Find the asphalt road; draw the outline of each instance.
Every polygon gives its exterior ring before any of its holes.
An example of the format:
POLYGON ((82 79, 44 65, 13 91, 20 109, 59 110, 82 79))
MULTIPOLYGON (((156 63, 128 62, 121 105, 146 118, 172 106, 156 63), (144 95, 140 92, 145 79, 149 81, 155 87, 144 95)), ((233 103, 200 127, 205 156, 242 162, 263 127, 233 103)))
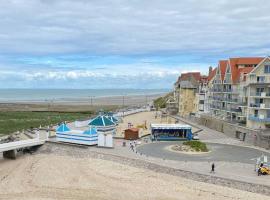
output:
POLYGON ((137 147, 137 151, 142 154, 150 156, 159 158, 163 158, 167 160, 188 161, 221 161, 238 162, 242 163, 255 164, 256 158, 264 154, 270 158, 270 154, 254 149, 246 147, 242 147, 238 146, 222 144, 207 143, 207 147, 209 148, 211 152, 203 154, 199 154, 193 155, 175 152, 170 151, 165 148, 169 146, 180 142, 158 142, 156 143, 151 143, 142 145, 137 147))

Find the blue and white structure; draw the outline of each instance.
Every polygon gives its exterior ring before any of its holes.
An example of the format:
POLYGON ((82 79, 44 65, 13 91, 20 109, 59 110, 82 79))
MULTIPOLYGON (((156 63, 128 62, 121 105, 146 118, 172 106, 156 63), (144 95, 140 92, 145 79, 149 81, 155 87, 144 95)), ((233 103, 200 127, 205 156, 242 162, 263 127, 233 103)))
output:
POLYGON ((89 129, 85 131, 76 130, 72 130, 64 123, 62 123, 56 130, 56 140, 60 142, 64 142, 77 144, 90 145, 97 145, 98 143, 98 136, 96 128, 92 127, 89 127, 89 129))
POLYGON ((98 116, 92 119, 88 124, 88 125, 96 128, 99 134, 100 133, 104 133, 109 134, 109 133, 113 134, 115 133, 116 125, 116 124, 107 117, 103 115, 98 115, 98 116))
POLYGON ((187 140, 192 140, 193 135, 192 134, 192 127, 188 125, 176 124, 151 124, 151 136, 152 140, 164 141, 168 141, 187 140))
POLYGON ((113 147, 113 135, 115 134, 116 128, 116 124, 105 116, 104 115, 100 115, 90 121, 88 125, 92 127, 95 127, 98 133, 98 146, 101 147, 113 147))

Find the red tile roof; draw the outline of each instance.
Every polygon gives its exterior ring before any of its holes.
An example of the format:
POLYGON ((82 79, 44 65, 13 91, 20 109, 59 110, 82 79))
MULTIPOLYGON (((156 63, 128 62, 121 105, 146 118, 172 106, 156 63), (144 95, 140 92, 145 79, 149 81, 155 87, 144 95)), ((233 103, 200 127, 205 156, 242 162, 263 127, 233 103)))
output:
POLYGON ((246 74, 250 73, 254 68, 255 67, 246 67, 244 68, 240 68, 238 71, 238 75, 237 80, 240 80, 241 75, 243 74, 244 78, 243 76, 243 81, 246 81, 246 74))
POLYGON ((232 80, 233 83, 235 83, 239 80, 241 72, 244 73, 249 73, 253 68, 252 64, 253 65, 256 65, 260 63, 264 58, 262 57, 251 57, 245 58, 247 57, 243 57, 239 58, 231 58, 229 59, 229 63, 231 68, 232 80), (247 67, 241 68, 239 68, 239 65, 247 65, 247 67))
POLYGON ((201 77, 201 76, 200 72, 190 72, 186 73, 182 73, 180 77, 180 80, 183 81, 190 79, 188 78, 192 76, 193 76, 195 80, 200 81, 201 77))
POLYGON ((223 82, 225 75, 226 69, 228 62, 227 60, 220 60, 219 62, 219 66, 221 74, 221 79, 223 82))

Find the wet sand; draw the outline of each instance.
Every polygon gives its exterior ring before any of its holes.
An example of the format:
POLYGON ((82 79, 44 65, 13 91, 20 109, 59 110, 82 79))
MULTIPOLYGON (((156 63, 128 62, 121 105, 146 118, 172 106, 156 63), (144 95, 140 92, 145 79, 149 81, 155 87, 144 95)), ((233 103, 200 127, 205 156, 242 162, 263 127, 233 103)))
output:
POLYGON ((141 106, 151 102, 158 97, 162 96, 162 94, 155 95, 150 95, 144 96, 146 95, 121 96, 103 97, 88 99, 78 99, 46 101, 31 101, 23 102, 25 101, 15 102, 0 102, 0 111, 63 111, 70 112, 83 111, 87 111, 96 110, 102 108, 109 108, 114 107, 112 108, 127 106, 141 106))

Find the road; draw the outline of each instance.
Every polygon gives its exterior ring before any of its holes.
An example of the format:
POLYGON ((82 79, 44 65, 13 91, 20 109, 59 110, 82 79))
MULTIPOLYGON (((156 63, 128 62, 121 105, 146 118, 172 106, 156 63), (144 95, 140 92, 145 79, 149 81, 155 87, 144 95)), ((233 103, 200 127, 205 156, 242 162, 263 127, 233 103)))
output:
POLYGON ((179 142, 158 142, 156 143, 151 143, 143 145, 137 147, 137 151, 145 155, 154 157, 159 158, 165 158, 166 160, 185 161, 218 161, 237 162, 251 164, 255 164, 255 159, 263 154, 270 157, 270 153, 263 152, 259 150, 247 147, 223 144, 207 143, 207 146, 211 151, 208 153, 193 155, 175 152, 170 151, 166 149, 169 145, 179 144, 179 142))

